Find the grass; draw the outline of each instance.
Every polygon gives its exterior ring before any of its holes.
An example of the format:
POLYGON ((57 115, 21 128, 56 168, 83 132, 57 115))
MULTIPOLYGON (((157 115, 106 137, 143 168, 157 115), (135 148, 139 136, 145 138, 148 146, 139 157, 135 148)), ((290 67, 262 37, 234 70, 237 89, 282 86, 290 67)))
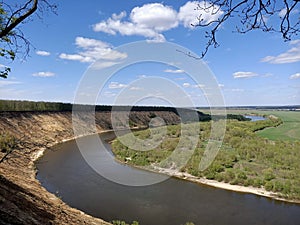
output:
MULTIPOLYGON (((266 116, 273 115, 281 119, 282 123, 283 122, 280 126, 267 128, 263 130, 257 132, 257 134, 261 137, 266 138, 271 140, 298 141, 296 140, 300 141, 300 112, 298 111, 287 111, 271 110, 237 109, 230 109, 226 111, 228 112, 226 113, 236 114, 241 114, 243 115, 247 114, 264 115, 266 116)), ((205 111, 206 113, 210 113, 209 111, 205 111)))
POLYGON ((296 111, 264 111, 261 113, 268 115, 272 114, 273 115, 279 117, 283 122, 284 123, 279 126, 274 128, 268 128, 264 130, 258 132, 258 135, 262 137, 267 138, 271 140, 287 140, 291 141, 300 140, 300 112, 296 111))

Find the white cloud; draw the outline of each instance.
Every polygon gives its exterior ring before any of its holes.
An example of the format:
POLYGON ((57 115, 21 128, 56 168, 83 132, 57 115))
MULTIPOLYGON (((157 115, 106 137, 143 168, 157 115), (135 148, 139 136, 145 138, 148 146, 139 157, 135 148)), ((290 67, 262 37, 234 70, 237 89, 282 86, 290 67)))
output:
POLYGON ((267 56, 260 61, 265 62, 267 62, 273 64, 279 64, 292 63, 300 61, 300 40, 295 40, 290 42, 290 45, 294 46, 287 51, 277 56, 267 56))
POLYGON ((146 4, 140 7, 136 7, 132 9, 130 16, 131 21, 135 24, 140 27, 145 27, 153 29, 157 31, 166 31, 178 26, 177 13, 176 11, 169 6, 164 6, 163 4, 159 3, 149 3, 151 4, 146 4))
POLYGON ((253 77, 258 76, 258 74, 251 72, 235 72, 234 74, 233 72, 233 76, 236 80, 236 78, 249 78, 253 77))
POLYGON ((201 88, 201 89, 205 87, 205 85, 203 84, 196 84, 198 85, 193 85, 193 87, 197 88, 201 88))
POLYGON ((96 47, 105 49, 105 48, 109 47, 110 49, 111 45, 110 44, 103 42, 99 40, 87 38, 81 37, 76 37, 75 42, 76 45, 81 48, 87 49, 96 47))
POLYGON ((79 54, 70 54, 62 53, 58 56, 62 59, 77 61, 84 62, 93 62, 93 59, 90 57, 86 57, 79 54))
POLYGON ((105 91, 107 92, 104 92, 103 96, 104 94, 104 96, 109 98, 117 96, 115 95, 117 94, 109 91, 105 91))
POLYGON ((16 81, 4 80, 0 80, 0 87, 7 86, 8 85, 21 84, 21 82, 16 81))
POLYGON ((285 15, 287 11, 286 8, 283 8, 278 14, 282 19, 285 15))
POLYGON ((234 88, 232 89, 230 89, 230 91, 235 92, 243 92, 244 90, 245 89, 234 88))
POLYGON ((291 74, 290 79, 299 79, 300 77, 300 73, 297 73, 292 75, 291 74))
POLYGON ((128 85, 116 82, 111 82, 109 85, 109 89, 119 89, 127 87, 128 85))
POLYGON ((165 70, 164 71, 164 72, 169 73, 183 73, 186 71, 178 69, 177 70, 167 69, 165 70))
MULTIPOLYGON (((148 27, 147 24, 143 24, 142 21, 140 23, 124 21, 121 21, 122 18, 123 20, 123 16, 113 14, 112 17, 105 21, 101 21, 101 22, 96 24, 93 26, 93 30, 97 32, 102 32, 107 33, 112 35, 116 35, 118 33, 125 36, 129 36, 136 35, 143 36, 149 39, 154 41, 161 42, 165 41, 165 37, 157 31, 161 29, 163 28, 158 26, 156 31, 155 27, 148 27)), ((135 20, 137 21, 138 19, 135 15, 135 20)), ((123 14, 124 16, 124 13, 120 13, 123 14)))
POLYGON ((137 90, 142 90, 142 88, 140 87, 132 86, 134 87, 130 87, 130 90, 139 91, 137 90))
POLYGON ((42 56, 48 56, 52 53, 45 51, 39 50, 35 52, 37 53, 35 54, 42 56))
POLYGON ((300 44, 300 39, 296 39, 298 40, 293 40, 288 43, 292 45, 300 44))
POLYGON ((112 14, 112 18, 115 20, 120 20, 125 17, 127 16, 125 15, 127 15, 125 11, 122 11, 119 15, 117 14, 112 14))
POLYGON ((76 37, 75 42, 76 46, 81 49, 83 50, 76 54, 70 54, 62 53, 58 56, 62 59, 91 63, 96 61, 100 59, 107 60, 114 60, 123 59, 127 57, 128 56, 124 53, 119 52, 115 50, 113 50, 113 48, 110 44, 103 42, 99 40, 81 37, 76 37))
POLYGON ((56 75, 52 72, 38 72, 33 74, 32 75, 32 76, 39 77, 51 77, 56 75))
POLYGON ((181 23, 183 26, 191 28, 190 24, 198 22, 197 18, 201 15, 201 19, 206 23, 213 21, 219 18, 224 12, 217 7, 211 7, 211 10, 195 9, 198 5, 203 7, 209 5, 203 1, 189 1, 179 9, 179 13, 170 6, 165 5, 161 3, 151 3, 136 7, 131 10, 129 17, 126 20, 126 12, 122 12, 119 14, 112 14, 112 16, 106 20, 101 21, 93 26, 93 30, 97 32, 102 32, 113 35, 122 34, 120 35, 129 36, 136 35, 144 37, 151 41, 164 42, 165 38, 162 32, 178 27, 181 23))
POLYGON ((182 22, 185 27, 190 28, 199 23, 199 19, 201 19, 203 23, 208 23, 217 20, 223 13, 222 9, 220 11, 218 6, 213 6, 209 9, 207 9, 210 5, 212 3, 210 3, 206 1, 188 1, 186 4, 181 7, 180 8, 178 15, 180 22, 182 22))
POLYGON ((97 70, 110 67, 116 65, 120 63, 121 62, 109 61, 98 61, 100 62, 95 62, 92 67, 92 69, 96 69, 97 70))
MULTIPOLYGON (((288 9, 285 8, 281 9, 279 13, 278 12, 279 17, 283 18, 285 15, 287 11, 287 10, 288 9)), ((299 10, 297 9, 295 9, 290 12, 291 15, 299 13, 299 10)))
POLYGON ((183 87, 185 87, 186 88, 191 86, 191 84, 186 82, 187 83, 183 83, 183 87))
POLYGON ((208 88, 203 84, 192 84, 188 82, 186 82, 182 84, 183 87, 188 88, 200 88, 198 89, 208 88))
POLYGON ((142 74, 137 77, 140 78, 140 79, 149 77, 149 76, 142 74))

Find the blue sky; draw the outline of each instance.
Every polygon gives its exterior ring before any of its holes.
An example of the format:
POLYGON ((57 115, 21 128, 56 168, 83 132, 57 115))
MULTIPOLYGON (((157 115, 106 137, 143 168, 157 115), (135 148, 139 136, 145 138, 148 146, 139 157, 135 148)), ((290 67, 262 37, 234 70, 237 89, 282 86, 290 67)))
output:
MULTIPOLYGON (((0 60, 0 64, 10 66, 12 71, 8 79, 0 80, 0 99, 9 99, 47 101, 73 102, 78 87, 83 76, 93 62, 100 60, 113 60, 126 58, 126 54, 114 49, 121 45, 138 41, 147 40, 153 42, 172 42, 187 48, 200 56, 205 47, 204 29, 189 26, 196 19, 195 2, 179 1, 165 1, 161 2, 149 1, 102 1, 90 0, 88 1, 61 1, 58 5, 58 15, 45 14, 43 20, 35 19, 22 25, 22 30, 33 46, 28 57, 24 60, 19 58, 12 63, 0 60)), ((278 33, 269 34, 257 31, 243 35, 232 32, 238 18, 234 18, 229 22, 225 23, 216 36, 221 47, 210 49, 204 60, 216 78, 218 85, 224 97, 225 104, 229 106, 240 105, 281 105, 300 104, 300 39, 294 39, 289 42, 284 42, 278 33)), ((155 76, 170 80, 187 93, 195 105, 207 105, 203 91, 204 85, 192 81, 188 74, 176 67, 159 63, 140 63, 121 70, 109 79, 101 90, 97 100, 97 104, 114 104, 115 98, 124 88, 128 88, 132 82, 143 77, 155 76)), ((151 100, 140 101, 144 104, 166 104, 164 98, 156 99, 154 95, 151 100)), ((205 19, 209 21, 212 16, 206 15, 205 19)))

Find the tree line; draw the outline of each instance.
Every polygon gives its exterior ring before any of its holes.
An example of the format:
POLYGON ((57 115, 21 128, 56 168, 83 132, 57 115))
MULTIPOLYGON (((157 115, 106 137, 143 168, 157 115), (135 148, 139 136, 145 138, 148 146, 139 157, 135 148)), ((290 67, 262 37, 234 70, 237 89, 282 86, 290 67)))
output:
MULTIPOLYGON (((84 110, 88 111, 92 110, 99 111, 110 111, 114 110, 121 111, 164 111, 173 112, 178 114, 176 108, 172 107, 156 106, 121 106, 99 105, 83 105, 85 104, 80 105, 76 105, 69 103, 54 102, 50 102, 38 101, 39 102, 32 101, 10 100, 0 100, 0 112, 28 112, 33 111, 31 112, 38 111, 72 111, 74 105, 76 110, 84 110)), ((205 114, 200 114, 203 115, 205 114)))

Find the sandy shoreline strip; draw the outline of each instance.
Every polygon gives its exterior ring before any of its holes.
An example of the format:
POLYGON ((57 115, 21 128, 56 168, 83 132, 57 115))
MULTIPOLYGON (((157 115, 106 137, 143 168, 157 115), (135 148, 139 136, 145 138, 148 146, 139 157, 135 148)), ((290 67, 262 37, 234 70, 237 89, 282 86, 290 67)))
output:
POLYGON ((259 188, 250 186, 249 187, 238 185, 232 185, 228 183, 216 181, 217 180, 208 180, 210 179, 196 177, 188 173, 184 172, 180 172, 176 170, 163 168, 159 167, 153 167, 153 169, 149 169, 150 171, 167 175, 169 176, 178 178, 184 180, 214 187, 237 192, 253 194, 285 202, 300 204, 300 200, 291 200, 279 197, 277 193, 273 192, 267 191, 263 188, 259 188))

